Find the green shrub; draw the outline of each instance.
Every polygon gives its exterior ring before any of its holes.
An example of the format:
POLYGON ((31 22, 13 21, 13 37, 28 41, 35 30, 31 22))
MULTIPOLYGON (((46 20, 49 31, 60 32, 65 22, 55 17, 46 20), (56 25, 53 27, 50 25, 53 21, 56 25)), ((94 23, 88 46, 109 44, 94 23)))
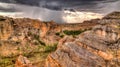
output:
POLYGON ((39 40, 40 36, 39 38, 39 35, 34 34, 34 38, 37 40, 39 40))
POLYGON ((5 21, 7 19, 3 18, 0 18, 0 21, 5 21))
POLYGON ((71 31, 67 30, 62 31, 65 33, 63 34, 70 35, 78 35, 83 32, 85 31, 83 30, 69 30, 71 31))
POLYGON ((65 37, 63 36, 65 35, 60 35, 61 38, 65 37))
POLYGON ((45 43, 40 40, 39 39, 39 43, 44 46, 47 45, 45 43))
POLYGON ((30 36, 33 34, 30 32, 28 32, 27 35, 30 36))
POLYGON ((55 34, 55 35, 60 36, 60 33, 58 32, 56 33, 55 34))
POLYGON ((55 45, 49 45, 45 47, 45 52, 47 52, 47 53, 55 51, 57 48, 57 44, 53 44, 55 45))
POLYGON ((41 41, 39 35, 34 34, 34 37, 39 43, 40 44, 44 46, 45 46, 45 43, 41 41))
POLYGON ((54 34, 62 38, 65 36, 59 32, 58 32, 54 34))
POLYGON ((13 67, 14 63, 12 62, 13 60, 13 58, 2 58, 0 61, 0 67, 5 67, 9 66, 13 67))

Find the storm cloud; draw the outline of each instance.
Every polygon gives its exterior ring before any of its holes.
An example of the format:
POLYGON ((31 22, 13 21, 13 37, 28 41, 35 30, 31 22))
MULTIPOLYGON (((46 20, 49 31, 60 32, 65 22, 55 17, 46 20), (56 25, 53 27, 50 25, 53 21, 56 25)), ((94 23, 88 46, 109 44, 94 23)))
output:
POLYGON ((27 17, 32 18, 39 19, 43 21, 48 21, 53 20, 57 22, 62 22, 73 23, 71 22, 75 23, 82 22, 84 20, 89 19, 100 18, 102 16, 114 11, 118 11, 120 10, 119 6, 120 8, 120 1, 118 0, 0 0, 0 15, 2 15, 14 17, 27 17))
MULTIPOLYGON (((92 11, 96 11, 102 8, 107 7, 109 6, 107 5, 110 5, 112 9, 113 7, 111 6, 115 6, 112 4, 115 2, 120 2, 119 0, 0 0, 0 2, 13 3, 17 4, 21 4, 33 6, 42 7, 47 8, 53 10, 59 10, 69 8, 80 10, 85 10, 89 11, 87 10, 92 11)), ((119 4, 115 4, 118 5, 119 7, 119 4)))

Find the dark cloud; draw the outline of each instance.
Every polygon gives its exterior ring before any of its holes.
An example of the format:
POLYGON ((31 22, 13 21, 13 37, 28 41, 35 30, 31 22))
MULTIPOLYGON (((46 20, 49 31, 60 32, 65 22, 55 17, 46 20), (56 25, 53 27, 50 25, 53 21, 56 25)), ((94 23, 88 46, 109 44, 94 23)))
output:
MULTIPOLYGON (((48 21, 53 20, 57 22, 80 22, 80 21, 85 19, 87 16, 94 16, 96 14, 97 17, 99 13, 101 15, 105 14, 104 15, 110 12, 120 10, 120 0, 0 0, 0 15, 3 15, 17 17, 26 17, 38 19, 45 21, 48 21), (72 18, 69 17, 74 17, 74 19, 72 18), (69 12, 64 12, 67 11, 69 12)), ((88 19, 90 17, 86 18, 88 19)))
POLYGON ((14 3, 21 4, 29 5, 34 6, 42 7, 54 10, 60 10, 66 8, 75 8, 80 10, 91 9, 91 10, 99 8, 96 6, 100 3, 106 3, 118 1, 120 0, 0 0, 0 2, 14 3))

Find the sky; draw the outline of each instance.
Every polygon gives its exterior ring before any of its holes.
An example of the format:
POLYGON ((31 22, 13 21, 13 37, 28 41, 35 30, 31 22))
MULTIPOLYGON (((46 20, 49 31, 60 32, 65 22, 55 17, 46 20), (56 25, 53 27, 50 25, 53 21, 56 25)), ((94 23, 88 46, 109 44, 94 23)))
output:
POLYGON ((0 15, 14 17, 26 17, 30 18, 39 19, 43 21, 50 21, 52 20, 59 23, 80 23, 84 21, 84 20, 88 20, 97 18, 101 18, 105 15, 111 12, 116 11, 120 11, 120 0, 0 0, 0 15))

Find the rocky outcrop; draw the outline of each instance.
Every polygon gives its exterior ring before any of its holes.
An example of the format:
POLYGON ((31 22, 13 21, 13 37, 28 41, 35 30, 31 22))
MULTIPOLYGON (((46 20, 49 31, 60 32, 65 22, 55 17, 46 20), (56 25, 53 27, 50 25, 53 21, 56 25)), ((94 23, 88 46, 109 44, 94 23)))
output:
POLYGON ((120 30, 117 27, 116 29, 117 24, 115 27, 113 27, 111 22, 111 25, 101 25, 103 24, 94 27, 92 30, 88 31, 87 31, 83 33, 77 38, 71 41, 66 41, 71 38, 69 38, 61 40, 58 46, 58 49, 53 53, 49 55, 46 61, 46 63, 45 67, 119 67, 120 65, 119 63, 120 59, 120 54, 119 56, 120 52, 119 53, 120 49, 120 45, 119 41, 120 43, 119 35, 120 35, 118 31, 120 30))
POLYGON ((12 41, 16 41, 14 42, 19 41, 24 42, 24 41, 26 38, 30 40, 33 40, 35 35, 36 36, 37 36, 47 43, 47 42, 49 43, 52 42, 51 43, 56 43, 57 40, 58 42, 60 38, 60 37, 55 35, 56 33, 61 32, 65 30, 80 30, 89 29, 96 25, 97 25, 97 23, 93 21, 88 21, 84 23, 72 24, 58 24, 53 21, 47 22, 43 22, 39 20, 35 19, 23 18, 17 18, 15 19, 7 17, 2 17, 1 15, 0 20, 0 40, 12 41), (54 42, 53 42, 50 41, 52 41, 56 41, 54 42), (56 38, 55 40, 53 39, 56 38), (48 39, 45 39, 46 38, 48 39))
POLYGON ((0 40, 8 40, 8 39, 13 33, 13 29, 12 20, 11 19, 7 19, 4 17, 0 17, 0 40))
MULTIPOLYGON (((48 22, 43 22, 36 19, 22 18, 17 18, 15 19, 7 17, 0 17, 0 56, 3 57, 15 57, 19 55, 19 54, 23 55, 26 54, 29 59, 31 55, 34 58, 32 59, 37 58, 34 60, 37 62, 33 62, 34 65, 37 64, 40 66, 44 65, 45 58, 47 57, 45 67, 120 67, 120 27, 119 12, 115 12, 115 13, 107 15, 102 19, 97 19, 89 21, 84 21, 83 23, 71 24, 56 24, 56 23, 52 21, 48 22), (53 43, 58 43, 59 40, 58 48, 57 50, 49 55, 47 52, 48 58, 46 55, 46 51, 45 52, 45 56, 43 61, 41 61, 43 59, 37 59, 42 55, 38 56, 38 54, 41 53, 42 50, 42 53, 45 47, 45 50, 53 50, 49 46, 49 45, 53 45, 53 43), (81 35, 68 35, 64 33, 65 30, 69 31, 74 30, 82 32, 79 34, 81 35), (36 55, 36 57, 34 55, 34 53, 38 53, 36 55), (41 60, 40 61, 36 61, 36 59, 39 60, 41 60), (44 47, 44 48, 41 47, 45 46, 44 47), (46 45, 47 43, 47 47, 46 45)), ((25 57, 21 56, 19 56, 16 62, 15 66, 18 67, 33 67, 32 63, 25 57)), ((5 64, 9 65, 14 64, 10 59, 10 63, 6 62, 3 63, 4 59, 1 62, 0 60, 1 65, 0 66, 6 66, 3 64, 5 64)), ((53 48, 55 51, 54 47, 53 48)))
POLYGON ((114 12, 113 12, 105 16, 104 19, 120 19, 120 12, 116 11, 114 12))
POLYGON ((31 62, 25 57, 21 55, 20 55, 17 60, 15 64, 15 67, 36 67, 31 64, 33 63, 29 63, 31 62))

